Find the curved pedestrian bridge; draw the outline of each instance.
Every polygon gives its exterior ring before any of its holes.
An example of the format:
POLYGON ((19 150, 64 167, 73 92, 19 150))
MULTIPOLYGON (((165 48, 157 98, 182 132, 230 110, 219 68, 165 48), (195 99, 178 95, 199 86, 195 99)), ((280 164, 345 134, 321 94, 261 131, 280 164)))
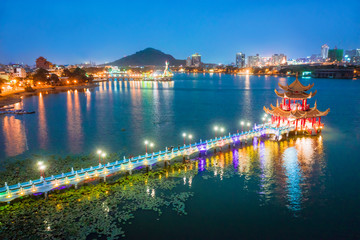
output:
POLYGON ((9 202, 19 197, 36 193, 43 193, 47 194, 48 191, 63 186, 73 184, 77 187, 77 184, 92 178, 98 178, 102 177, 106 181, 106 176, 120 172, 128 172, 131 174, 134 169, 143 166, 151 168, 151 166, 162 161, 166 164, 176 157, 190 158, 190 155, 198 152, 206 154, 207 150, 219 148, 224 146, 233 144, 234 146, 238 143, 243 143, 264 135, 274 135, 276 140, 280 140, 284 134, 288 135, 288 133, 295 130, 294 127, 278 127, 266 124, 255 127, 254 129, 247 132, 237 133, 204 141, 200 141, 197 143, 187 145, 169 150, 168 147, 163 151, 154 152, 150 154, 139 155, 138 157, 126 158, 109 163, 104 165, 100 164, 96 166, 78 170, 73 169, 69 172, 38 179, 9 186, 8 186, 6 182, 4 187, 0 188, 0 202, 9 202))

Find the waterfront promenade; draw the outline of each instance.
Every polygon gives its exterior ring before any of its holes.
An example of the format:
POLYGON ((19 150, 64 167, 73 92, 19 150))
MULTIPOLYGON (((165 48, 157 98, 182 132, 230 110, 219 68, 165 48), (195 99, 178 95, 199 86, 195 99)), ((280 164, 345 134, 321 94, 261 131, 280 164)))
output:
POLYGON ((43 193, 47 196, 48 191, 67 185, 75 185, 76 189, 78 184, 92 178, 103 178, 105 182, 107 176, 119 172, 127 172, 130 174, 137 168, 144 166, 150 169, 153 165, 162 161, 166 164, 170 164, 170 160, 179 157, 188 158, 195 153, 204 154, 211 149, 221 148, 227 145, 229 146, 244 143, 265 135, 274 135, 276 140, 280 140, 284 134, 288 136, 289 132, 294 130, 294 127, 278 127, 268 124, 256 126, 251 130, 246 132, 231 134, 204 141, 200 140, 199 142, 172 149, 165 148, 165 150, 142 155, 136 157, 120 159, 114 162, 108 163, 104 165, 100 164, 96 166, 92 166, 84 169, 76 170, 72 168, 70 172, 53 175, 49 177, 36 179, 10 186, 8 186, 6 182, 4 187, 0 188, 0 202, 9 202, 15 199, 26 195, 30 195, 36 193, 43 193))

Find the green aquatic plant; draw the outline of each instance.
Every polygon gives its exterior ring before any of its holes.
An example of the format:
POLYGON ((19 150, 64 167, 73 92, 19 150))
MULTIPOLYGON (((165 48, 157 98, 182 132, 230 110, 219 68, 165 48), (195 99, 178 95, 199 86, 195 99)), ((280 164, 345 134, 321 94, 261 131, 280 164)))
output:
POLYGON ((180 215, 186 215, 185 202, 194 194, 184 191, 178 191, 176 187, 181 183, 184 176, 193 176, 197 175, 197 170, 187 170, 190 165, 174 164, 171 168, 158 170, 147 173, 139 172, 133 175, 122 175, 111 178, 106 183, 92 184, 84 184, 78 189, 72 188, 64 190, 57 190, 50 192, 47 200, 43 196, 33 197, 25 197, 9 205, 1 205, 0 210, 0 233, 1 239, 75 239, 85 239, 92 235, 112 239, 125 236, 124 224, 131 224, 130 220, 134 218, 134 213, 141 210, 157 212, 161 216, 164 207, 170 207, 180 215))

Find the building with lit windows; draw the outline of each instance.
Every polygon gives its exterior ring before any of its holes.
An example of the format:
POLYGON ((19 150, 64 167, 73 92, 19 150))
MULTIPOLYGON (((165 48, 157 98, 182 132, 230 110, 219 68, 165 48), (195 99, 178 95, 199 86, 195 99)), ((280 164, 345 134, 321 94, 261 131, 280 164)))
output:
POLYGON ((246 67, 245 66, 245 54, 240 52, 241 53, 236 53, 236 66, 240 68, 246 67))

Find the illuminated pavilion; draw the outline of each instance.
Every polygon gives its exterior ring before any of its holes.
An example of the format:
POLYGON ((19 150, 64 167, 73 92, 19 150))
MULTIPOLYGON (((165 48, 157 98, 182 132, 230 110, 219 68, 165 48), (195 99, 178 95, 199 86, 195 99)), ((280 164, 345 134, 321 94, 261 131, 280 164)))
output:
POLYGON ((275 124, 279 127, 286 125, 294 126, 296 131, 300 131, 302 130, 310 134, 315 135, 320 132, 324 125, 321 122, 321 117, 325 116, 330 112, 330 108, 323 112, 317 109, 317 104, 315 101, 314 107, 310 108, 310 105, 308 104, 308 100, 316 95, 317 91, 312 92, 308 92, 314 85, 314 83, 305 87, 298 79, 298 76, 296 76, 296 80, 289 85, 284 86, 279 83, 279 87, 285 92, 281 93, 275 89, 275 94, 282 99, 280 106, 278 100, 275 108, 271 103, 271 109, 264 107, 264 111, 271 116, 271 123, 275 124))

